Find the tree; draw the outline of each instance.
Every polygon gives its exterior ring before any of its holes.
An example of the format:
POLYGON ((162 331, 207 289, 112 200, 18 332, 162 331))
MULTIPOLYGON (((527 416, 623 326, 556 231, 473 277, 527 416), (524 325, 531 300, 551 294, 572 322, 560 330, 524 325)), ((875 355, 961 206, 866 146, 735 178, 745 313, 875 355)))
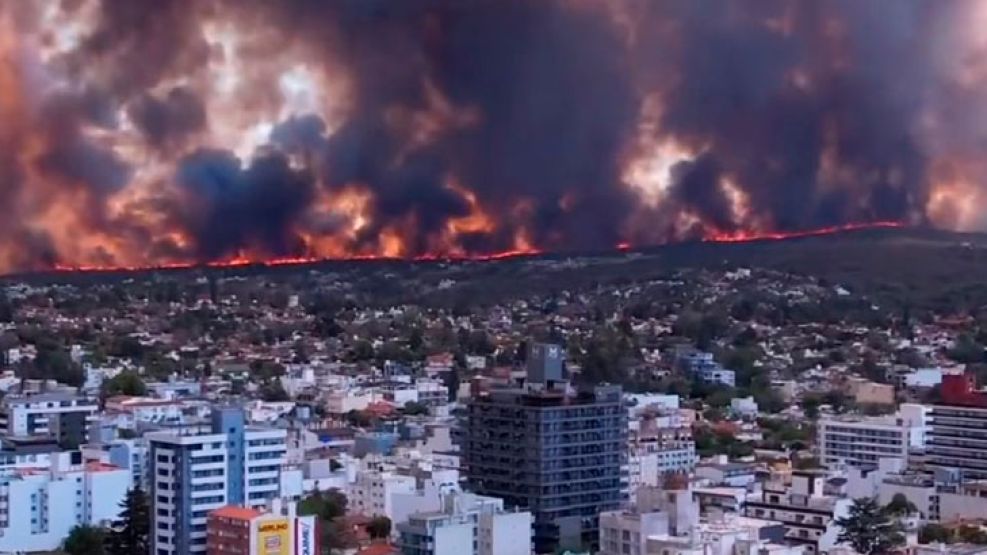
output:
POLYGON ((819 416, 819 408, 822 400, 817 396, 812 396, 806 396, 801 400, 800 405, 807 418, 814 420, 819 416))
POLYGON ((367 525, 366 529, 369 535, 373 539, 383 539, 390 536, 392 525, 391 520, 385 516, 374 517, 367 525))
POLYGON ((916 507, 903 493, 896 493, 888 504, 883 508, 889 515, 899 517, 907 516, 918 512, 916 507))
POLYGON ((961 542, 978 545, 982 545, 987 544, 987 532, 984 532, 979 526, 963 525, 956 531, 958 537, 961 542))
POLYGON ((373 346, 368 340, 361 339, 356 341, 352 347, 349 354, 349 361, 352 362, 368 361, 374 358, 375 352, 373 346))
POLYGON ((408 401, 404 406, 403 411, 405 415, 409 416, 426 415, 430 413, 427 405, 418 402, 412 401, 408 401))
POLYGON ((298 503, 297 510, 298 514, 303 516, 310 515, 315 515, 320 521, 322 545, 331 549, 344 547, 351 543, 347 527, 340 524, 339 518, 346 513, 347 501, 346 496, 338 490, 333 489, 327 492, 318 492, 303 499, 298 503))
POLYGON ((326 492, 318 492, 303 499, 298 504, 297 511, 300 516, 315 515, 326 521, 332 520, 345 514, 347 507, 347 497, 337 489, 333 489, 326 492))
POLYGON ((282 402, 290 400, 290 396, 284 388, 280 380, 276 379, 266 384, 261 387, 260 392, 261 398, 266 402, 282 402))
POLYGON ((424 343, 424 336, 421 328, 416 326, 411 331, 408 338, 408 348, 414 351, 418 351, 423 347, 424 343))
POLYGON ((146 394, 146 386, 139 374, 133 371, 128 370, 121 372, 112 378, 103 382, 102 387, 102 395, 104 399, 115 395, 138 396, 142 396, 146 394))
POLYGON ((836 523, 842 529, 838 537, 838 542, 850 544, 857 552, 866 555, 872 555, 888 553, 895 547, 904 543, 905 539, 900 530, 900 525, 891 519, 889 514, 882 508, 875 498, 859 498, 854 500, 848 516, 837 519, 836 523))
POLYGON ((150 531, 150 519, 148 499, 143 490, 138 485, 129 491, 121 505, 122 511, 119 520, 115 521, 113 528, 107 537, 107 555, 125 555, 150 553, 149 535, 150 531))
POLYGON ((104 555, 106 552, 104 545, 106 540, 106 535, 104 530, 97 527, 85 525, 77 525, 70 530, 69 534, 64 541, 62 548, 68 555, 104 555))
POLYGON ((948 543, 954 540, 951 530, 940 524, 934 523, 928 523, 920 528, 918 534, 918 541, 920 544, 937 543, 948 543))

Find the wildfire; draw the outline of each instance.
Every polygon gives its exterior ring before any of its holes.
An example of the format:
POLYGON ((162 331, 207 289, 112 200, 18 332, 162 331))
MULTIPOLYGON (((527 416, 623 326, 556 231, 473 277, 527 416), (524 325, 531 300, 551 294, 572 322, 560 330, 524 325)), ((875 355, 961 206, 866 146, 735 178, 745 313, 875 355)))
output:
POLYGON ((845 232, 873 229, 900 228, 905 226, 903 222, 889 221, 878 221, 865 223, 851 223, 808 230, 787 232, 783 231, 764 232, 750 231, 742 231, 713 234, 704 238, 702 242, 721 243, 734 243, 793 239, 828 235, 845 232))
MULTIPOLYGON (((83 272, 88 273, 154 271, 184 270, 197 268, 230 269, 249 267, 278 267, 314 264, 328 262, 388 261, 427 262, 490 262, 533 257, 545 254, 543 250, 523 245, 518 248, 499 252, 471 254, 445 253, 432 253, 406 257, 383 254, 361 254, 328 258, 312 257, 293 257, 269 259, 241 256, 224 260, 199 263, 179 262, 145 266, 56 265, 52 271, 63 273, 83 272)), ((878 221, 866 223, 853 223, 801 231, 783 232, 758 232, 746 231, 730 233, 716 233, 701 240, 707 243, 736 243, 786 240, 829 235, 847 232, 875 229, 894 229, 906 227, 905 223, 893 221, 878 221)), ((623 241, 614 246, 618 252, 627 252, 636 248, 629 242, 623 241)))

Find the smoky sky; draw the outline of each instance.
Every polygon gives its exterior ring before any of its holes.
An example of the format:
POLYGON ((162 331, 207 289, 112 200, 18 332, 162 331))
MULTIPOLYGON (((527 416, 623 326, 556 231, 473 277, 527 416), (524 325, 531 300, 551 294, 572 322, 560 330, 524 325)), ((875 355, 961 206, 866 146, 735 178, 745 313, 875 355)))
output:
POLYGON ((137 263, 359 254, 483 254, 515 249, 570 250, 611 248, 619 242, 652 243, 733 232, 793 230, 876 221, 959 226, 959 222, 934 220, 930 205, 957 215, 959 202, 978 196, 984 147, 979 36, 954 30, 981 11, 975 2, 922 0, 827 1, 745 0, 480 0, 200 1, 52 0, 48 10, 0 0, 0 11, 15 39, 0 43, 0 83, 9 88, 0 109, 14 124, 0 134, 0 201, 20 208, 0 229, 41 246, 36 254, 0 250, 0 264, 7 270, 56 264, 137 263), (647 166, 671 146, 677 157, 647 166), (72 222, 72 233, 58 233, 59 217, 72 222), (663 168, 643 176, 635 167, 663 168))

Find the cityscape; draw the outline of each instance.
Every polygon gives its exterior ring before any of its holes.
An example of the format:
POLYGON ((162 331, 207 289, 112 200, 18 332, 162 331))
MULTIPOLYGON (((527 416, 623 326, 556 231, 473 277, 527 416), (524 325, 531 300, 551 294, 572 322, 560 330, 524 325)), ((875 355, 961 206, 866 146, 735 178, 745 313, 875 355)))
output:
MULTIPOLYGON (((0 553, 311 554, 510 555, 553 553, 618 555, 727 554, 987 553, 987 461, 982 450, 987 438, 987 358, 982 311, 938 313, 941 298, 882 296, 850 278, 845 282, 773 269, 769 261, 795 247, 809 257, 852 242, 870 254, 856 270, 869 273, 880 252, 919 235, 906 231, 880 231, 710 246, 713 264, 670 268, 664 251, 486 261, 348 262, 336 266, 184 269, 108 273, 68 273, 6 278, 0 299, 0 391, 0 553), (737 254, 766 262, 748 267, 729 262, 737 254), (502 289, 485 286, 492 273, 502 289)), ((929 247, 959 253, 982 248, 954 240, 929 247)), ((949 300, 983 307, 984 297, 949 300)))
POLYGON ((0 0, 0 555, 987 555, 987 0, 0 0))

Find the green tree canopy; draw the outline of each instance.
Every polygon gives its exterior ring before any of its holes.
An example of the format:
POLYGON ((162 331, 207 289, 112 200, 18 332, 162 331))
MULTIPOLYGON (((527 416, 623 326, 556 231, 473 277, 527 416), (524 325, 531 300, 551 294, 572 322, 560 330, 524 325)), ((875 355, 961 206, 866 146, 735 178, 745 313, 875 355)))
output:
POLYGON ((107 555, 128 555, 140 553, 150 553, 149 535, 150 531, 150 518, 148 498, 139 485, 128 491, 124 500, 121 504, 122 511, 119 519, 115 523, 107 539, 107 555))
POLYGON ((903 493, 896 493, 892 498, 892 499, 884 508, 890 515, 897 516, 905 516, 917 513, 918 512, 916 507, 903 493))
POLYGON ((121 372, 112 378, 103 382, 102 387, 102 397, 107 398, 117 395, 138 396, 142 396, 146 394, 146 387, 144 381, 138 373, 130 370, 126 370, 121 372))
POLYGON ((385 516, 379 516, 374 518, 366 525, 366 530, 372 539, 383 539, 390 536, 392 525, 391 520, 385 516))
POLYGON ((842 543, 847 543, 859 553, 866 555, 874 555, 888 553, 895 547, 904 544, 905 538, 901 532, 900 527, 880 505, 875 498, 859 498, 854 500, 848 516, 838 518, 836 524, 842 529, 837 540, 842 543))
POLYGON ((77 525, 70 530, 69 534, 63 542, 62 549, 69 555, 105 555, 106 551, 104 545, 106 541, 106 534, 104 530, 97 527, 85 525, 77 525))

